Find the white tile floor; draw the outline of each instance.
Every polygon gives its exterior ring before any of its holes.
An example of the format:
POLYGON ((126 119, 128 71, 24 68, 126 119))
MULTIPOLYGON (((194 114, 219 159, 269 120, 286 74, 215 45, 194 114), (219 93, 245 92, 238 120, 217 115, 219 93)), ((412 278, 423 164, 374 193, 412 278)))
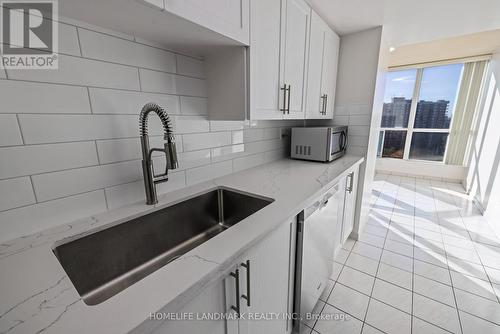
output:
POLYGON ((463 193, 462 185, 457 184, 395 176, 377 175, 373 192, 374 199, 369 222, 358 241, 349 240, 335 260, 334 275, 315 310, 322 315, 318 320, 308 322, 302 328, 302 333, 323 334, 335 333, 350 334, 393 333, 397 334, 460 333, 500 334, 500 240, 495 235, 486 221, 463 193))

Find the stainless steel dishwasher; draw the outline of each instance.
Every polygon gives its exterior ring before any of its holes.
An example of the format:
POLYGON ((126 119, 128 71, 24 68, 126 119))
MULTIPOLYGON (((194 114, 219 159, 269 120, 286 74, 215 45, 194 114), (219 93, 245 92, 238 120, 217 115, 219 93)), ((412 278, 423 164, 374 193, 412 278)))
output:
MULTIPOLYGON (((339 183, 332 187, 318 200, 299 214, 297 230, 296 266, 295 287, 294 313, 304 319, 310 314, 326 286, 328 279, 332 276, 334 253, 336 248, 340 241, 338 224, 342 224, 342 219, 339 214, 343 205, 342 194, 342 189, 339 183)), ((294 332, 298 333, 300 325, 297 318, 293 326, 294 332)))

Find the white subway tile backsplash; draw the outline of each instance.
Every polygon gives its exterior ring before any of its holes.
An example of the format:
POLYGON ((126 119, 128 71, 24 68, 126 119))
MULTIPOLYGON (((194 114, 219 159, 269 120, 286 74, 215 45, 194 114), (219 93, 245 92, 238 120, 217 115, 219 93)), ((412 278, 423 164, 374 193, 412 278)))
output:
POLYGON ((85 87, 80 87, 41 83, 37 83, 18 81, 0 80, 0 99, 2 102, 2 108, 0 108, 0 113, 90 113, 90 108, 87 90, 85 87))
POLYGON ((79 28, 80 43, 83 56, 96 59, 134 66, 175 73, 176 71, 176 65, 175 54, 161 49, 114 37, 88 30, 79 28))
POLYGON ((22 178, 9 179, 0 181, 0 211, 6 210, 31 204, 34 204, 36 201, 33 191, 31 182, 29 177, 20 177, 22 178))
MULTIPOLYGON (((13 71, 6 72, 0 67, 0 99, 3 103, 0 114, 0 236, 8 239, 31 233, 103 211, 144 200, 138 115, 144 104, 153 101, 164 107, 170 115, 175 134, 180 168, 169 172, 169 181, 156 185, 160 194, 284 157, 288 154, 287 138, 281 138, 281 132, 288 133, 291 126, 302 126, 304 121, 208 121, 208 103, 204 64, 202 59, 174 53, 164 46, 74 20, 62 18, 60 26, 60 43, 59 70, 13 71)), ((164 147, 163 128, 156 114, 152 114, 148 123, 151 147, 164 147)), ((154 166, 156 174, 165 172, 165 156, 154 152, 154 166)))
POLYGON ((124 89, 135 90, 139 90, 139 81, 137 69, 132 67, 104 62, 76 57, 63 55, 59 55, 59 66, 58 70, 40 70, 32 71, 6 70, 10 80, 11 79, 46 82, 66 84, 79 85, 124 89))
POLYGON ((15 114, 3 114, 5 115, 0 114, 0 146, 4 146, 21 145, 23 144, 21 133, 18 124, 17 118, 15 114))
POLYGON ((277 160, 286 158, 289 154, 288 150, 281 148, 281 149, 265 152, 264 153, 264 163, 269 163, 277 160))
POLYGON ((350 126, 355 125, 366 126, 370 126, 371 116, 370 114, 366 115, 353 115, 349 116, 349 124, 350 126))
MULTIPOLYGON (((116 162, 138 159, 142 159, 142 153, 140 140, 137 136, 133 138, 105 140, 97 140, 97 148, 100 161, 101 164, 106 164, 116 162)), ((151 148, 162 148, 165 141, 163 136, 150 136, 149 139, 151 148)), ((182 136, 177 136, 175 137, 177 152, 182 152, 182 136)), ((158 156, 162 153, 154 153, 153 156, 158 156)))
POLYGON ((353 125, 349 125, 348 128, 348 134, 354 136, 367 136, 368 133, 369 135, 369 126, 363 126, 353 125))
POLYGON ((180 112, 179 97, 174 95, 158 94, 108 89, 90 88, 89 90, 92 107, 92 112, 96 114, 134 114, 138 115, 145 104, 151 102, 157 103, 167 111, 170 115, 179 114, 180 112))
POLYGON ((240 144, 244 142, 244 131, 242 130, 238 130, 236 131, 232 131, 232 144, 240 144))
POLYGON ((176 55, 177 59, 177 73, 184 75, 200 78, 205 78, 205 74, 204 65, 203 61, 193 58, 181 55, 176 55))
POLYGON ((252 155, 234 159, 233 162, 233 171, 235 172, 243 170, 260 165, 264 163, 264 156, 261 152, 260 154, 252 155))
POLYGON ((0 179, 10 178, 41 173, 61 170, 80 167, 96 165, 98 163, 97 158, 97 154, 94 142, 78 142, 76 143, 67 143, 44 145, 35 145, 0 148, 0 179))
POLYGON ((210 121, 210 130, 214 132, 219 131, 240 130, 244 129, 245 125, 245 121, 210 121))
POLYGON ((285 146, 285 140, 268 140, 266 141, 260 141, 234 145, 227 146, 215 148, 212 149, 212 159, 214 162, 237 158, 242 156, 264 152, 269 151, 276 150, 285 146))
POLYGON ((62 23, 58 23, 58 33, 59 37, 58 50, 59 53, 71 55, 76 56, 80 56, 80 49, 78 41, 77 33, 77 29, 75 26, 69 25, 62 23))
MULTIPOLYGON (((108 188, 106 188, 106 197, 109 211, 129 204, 140 202, 145 202, 145 197, 144 182, 142 180, 134 182, 120 185, 108 188)), ((185 174, 184 170, 179 172, 173 172, 169 173, 169 178, 168 182, 161 183, 157 185, 157 194, 159 195, 185 187, 185 174)))
POLYGON ((176 94, 177 90, 176 85, 176 75, 172 74, 148 70, 140 69, 139 72, 141 84, 142 91, 158 93, 176 94))
POLYGON ((8 240, 23 235, 25 235, 59 225, 74 221, 80 218, 88 217, 92 215, 106 210, 106 204, 103 190, 99 190, 93 192, 82 194, 61 199, 32 205, 11 210, 0 212, 0 235, 2 240, 8 240))
POLYGON ((212 133, 191 134, 183 135, 183 145, 184 151, 190 151, 203 149, 227 145, 231 144, 231 132, 216 132, 212 133))
POLYGON ((207 98, 193 97, 185 96, 181 96, 180 99, 181 108, 180 108, 182 115, 208 115, 207 104, 207 98))
POLYGON ((179 169, 187 169, 204 165, 211 163, 211 153, 209 149, 204 150, 179 153, 178 158, 179 156, 179 169))
POLYGON ((90 30, 95 31, 109 35, 114 36, 118 38, 125 39, 132 41, 136 40, 135 39, 133 35, 130 35, 112 30, 94 25, 89 23, 78 20, 72 18, 64 17, 59 16, 58 20, 61 22, 71 25, 90 30))
POLYGON ((280 128, 254 128, 250 129, 247 129, 243 130, 243 138, 244 142, 250 142, 255 141, 272 139, 276 139, 280 138, 281 134, 280 128))
POLYGON ((136 160, 125 162, 74 169, 31 176, 38 201, 45 201, 99 189, 138 180, 142 178, 141 161, 136 160))
POLYGON ((368 145, 368 136, 353 136, 349 135, 348 138, 348 145, 351 146, 358 146, 365 147, 365 149, 368 145))
POLYGON ((177 94, 182 95, 194 96, 203 97, 207 97, 207 88, 205 80, 187 77, 180 76, 176 76, 176 81, 177 91, 176 89, 177 94))
POLYGON ((264 139, 264 129, 260 128, 255 128, 251 129, 244 129, 243 132, 243 140, 244 142, 248 142, 262 140, 264 139))
POLYGON ((174 132, 180 134, 188 133, 192 133, 209 132, 209 122, 205 117, 189 116, 176 116, 174 126, 174 132))
MULTIPOLYGON (((108 139, 133 137, 139 135, 139 123, 137 115, 19 115, 21 127, 25 141, 28 144, 91 140, 96 139, 108 139)), ((152 135, 159 135, 163 133, 163 129, 159 120, 151 120, 157 115, 152 115, 149 124, 149 133, 152 135)))
POLYGON ((236 144, 238 145, 233 145, 214 148, 211 149, 212 159, 215 162, 229 160, 247 154, 246 147, 244 144, 236 144))
POLYGON ((225 161, 223 162, 217 163, 201 167, 190 169, 186 171, 186 181, 187 185, 190 185, 206 181, 232 173, 232 161, 225 161))
POLYGON ((185 95, 191 96, 206 97, 207 95, 206 80, 187 77, 150 70, 140 69, 140 77, 142 89, 144 91, 158 93, 163 93, 185 95))
POLYGON ((336 125, 348 125, 349 123, 349 116, 345 115, 335 115, 333 118, 333 123, 336 125))
MULTIPOLYGON (((211 160, 211 153, 209 149, 205 149, 207 150, 193 151, 180 153, 178 154, 179 166, 175 171, 179 171, 191 168, 205 165, 210 164, 211 160)), ((160 155, 154 159, 154 169, 156 174, 165 173, 166 161, 164 155, 160 155)))

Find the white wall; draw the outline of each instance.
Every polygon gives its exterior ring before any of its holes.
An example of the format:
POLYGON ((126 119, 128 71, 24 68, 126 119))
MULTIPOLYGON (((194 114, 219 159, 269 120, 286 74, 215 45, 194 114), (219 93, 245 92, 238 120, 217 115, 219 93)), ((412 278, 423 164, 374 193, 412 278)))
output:
MULTIPOLYGON (((288 151, 280 133, 300 121, 235 122, 209 121, 207 117, 207 91, 203 61, 166 50, 157 46, 148 46, 146 41, 136 42, 133 36, 126 36, 84 24, 61 24, 59 28, 60 40, 59 70, 0 70, 0 220, 0 240, 6 240, 145 199, 142 178, 138 115, 142 105, 150 101, 158 102, 172 116, 179 154, 179 169, 170 173, 170 181, 159 185, 159 192, 163 193, 264 163, 284 156, 288 151)), ((149 122, 152 144, 159 145, 162 141, 162 131, 159 120, 153 115, 149 122)), ((164 168, 164 158, 160 157, 155 160, 157 169, 164 168)))
POLYGON ((408 160, 388 158, 377 158, 376 167, 376 171, 386 174, 405 176, 416 176, 436 180, 456 182, 461 183, 466 175, 467 169, 466 167, 457 165, 449 165, 440 163, 423 161, 408 160))
MULTIPOLYGON (((500 171, 499 167, 500 161, 500 59, 500 53, 496 53, 492 58, 487 72, 481 100, 480 116, 480 120, 476 129, 477 135, 472 147, 470 162, 466 180, 465 181, 465 186, 474 197, 477 204, 484 210, 486 215, 493 217, 500 212, 500 171)), ((497 222, 495 227, 500 231, 500 224, 497 219, 492 220, 497 222)))

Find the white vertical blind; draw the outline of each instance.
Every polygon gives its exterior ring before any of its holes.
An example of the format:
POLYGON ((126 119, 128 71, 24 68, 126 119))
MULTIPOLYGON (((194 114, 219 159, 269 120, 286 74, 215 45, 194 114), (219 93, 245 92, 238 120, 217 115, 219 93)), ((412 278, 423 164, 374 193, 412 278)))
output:
POLYGON ((488 61, 483 59, 482 61, 470 62, 465 63, 463 69, 462 78, 459 90, 449 137, 448 142, 448 146, 445 159, 445 164, 464 165, 466 152, 468 144, 472 135, 472 124, 477 107, 479 94, 486 66, 488 61))

